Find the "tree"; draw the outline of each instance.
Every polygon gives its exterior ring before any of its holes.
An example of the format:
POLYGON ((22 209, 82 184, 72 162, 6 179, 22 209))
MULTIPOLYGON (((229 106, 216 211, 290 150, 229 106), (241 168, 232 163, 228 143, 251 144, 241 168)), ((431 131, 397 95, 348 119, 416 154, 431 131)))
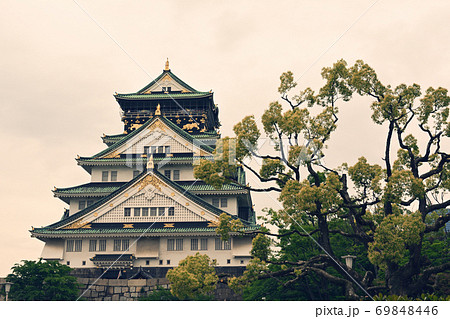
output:
POLYGON ((210 260, 210 258, 206 255, 201 255, 200 253, 196 253, 195 255, 187 257, 181 261, 177 267, 169 270, 166 276, 170 282, 172 295, 181 300, 211 300, 218 280, 218 277, 215 272, 215 262, 210 260))
POLYGON ((40 259, 39 261, 22 261, 22 264, 16 264, 12 269, 12 273, 7 276, 6 280, 12 283, 11 289, 9 293, 10 300, 25 301, 71 301, 76 300, 79 294, 79 287, 76 278, 70 275, 71 268, 56 261, 50 261, 44 262, 40 259))
MULTIPOLYGON (((392 86, 383 84, 370 66, 359 60, 350 68, 344 60, 339 60, 331 67, 324 67, 321 74, 326 83, 315 93, 310 87, 291 95, 297 85, 292 72, 282 73, 279 92, 288 109, 278 101, 271 103, 260 118, 264 133, 274 144, 274 151, 262 155, 258 148, 258 141, 262 135, 252 114, 234 126, 235 137, 223 139, 217 146, 213 163, 203 159, 195 169, 195 176, 216 187, 229 182, 237 183, 235 176, 240 166, 245 168, 268 187, 256 188, 249 185, 240 185, 252 191, 277 192, 283 206, 281 210, 268 210, 264 221, 278 228, 278 232, 272 234, 266 229, 256 232, 279 238, 303 237, 315 241, 320 249, 312 256, 298 256, 297 260, 276 258, 260 262, 275 264, 284 263, 288 269, 272 271, 267 267, 249 281, 268 276, 273 277, 294 276, 294 280, 300 280, 313 274, 344 288, 346 299, 361 299, 365 295, 380 293, 415 296, 432 289, 434 276, 450 269, 448 258, 434 265, 430 264, 423 252, 424 238, 439 231, 450 219, 448 210, 427 224, 427 217, 439 210, 449 206, 450 174, 450 155, 443 147, 450 137, 449 106, 450 100, 447 89, 430 87, 423 94, 418 84, 392 86), (352 166, 345 163, 338 167, 327 167, 322 160, 326 155, 326 147, 337 127, 339 116, 338 104, 349 101, 356 94, 369 99, 373 123, 385 127, 386 133, 381 162, 370 164, 363 155, 352 166), (341 259, 337 237, 353 240, 355 246, 362 247, 369 267, 362 271, 348 268, 341 259), (247 163, 249 159, 263 160, 259 172, 247 163)), ((354 132, 362 137, 365 132, 354 132)))

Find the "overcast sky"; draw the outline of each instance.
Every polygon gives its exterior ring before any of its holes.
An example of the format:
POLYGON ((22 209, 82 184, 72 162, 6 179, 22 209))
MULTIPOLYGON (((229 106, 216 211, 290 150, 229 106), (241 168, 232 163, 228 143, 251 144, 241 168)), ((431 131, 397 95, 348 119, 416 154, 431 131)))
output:
MULTIPOLYGON (((100 138, 102 134, 118 134, 123 132, 118 105, 113 97, 114 92, 135 92, 161 73, 168 56, 172 72, 198 90, 215 92, 214 98, 220 109, 221 133, 230 136, 234 124, 246 115, 254 114, 258 118, 270 102, 279 99, 277 89, 281 73, 290 69, 299 81, 299 88, 311 87, 317 90, 321 84, 320 70, 342 58, 352 65, 356 59, 362 59, 374 67, 384 84, 419 83, 424 91, 429 86, 450 88, 449 77, 450 27, 449 23, 450 1, 361 1, 193 1, 4 1, 0 3, 0 91, 1 95, 0 134, 2 145, 0 194, 1 198, 0 225, 0 277, 8 274, 11 266, 23 259, 38 259, 44 243, 29 236, 30 228, 44 226, 60 219, 66 204, 52 196, 52 187, 67 187, 89 182, 89 175, 74 161, 75 155, 90 156, 104 148, 100 138)), ((372 162, 379 161, 383 153, 380 148, 385 138, 384 130, 370 122, 369 99, 355 99, 341 107, 339 128, 334 134, 325 159, 328 165, 337 167, 343 160, 353 164, 359 156, 364 155, 372 162)), ((275 203, 254 195, 257 210, 275 203)))

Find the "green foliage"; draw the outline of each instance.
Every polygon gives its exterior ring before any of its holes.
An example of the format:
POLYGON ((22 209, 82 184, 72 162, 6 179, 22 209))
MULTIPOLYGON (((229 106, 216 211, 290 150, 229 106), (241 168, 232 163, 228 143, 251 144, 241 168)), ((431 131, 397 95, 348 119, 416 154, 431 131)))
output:
POLYGON ((70 275, 71 268, 56 261, 51 261, 43 262, 42 260, 36 261, 29 261, 25 260, 20 264, 16 264, 12 269, 12 273, 5 278, 12 283, 11 289, 9 295, 9 299, 20 301, 69 301, 77 299, 79 292, 79 286, 75 277, 70 275))
POLYGON ((269 259, 271 252, 270 248, 271 244, 271 240, 267 236, 262 234, 258 234, 252 241, 252 245, 251 254, 252 256, 264 261, 266 261, 269 259))
POLYGON ((141 297, 137 300, 142 301, 179 301, 179 299, 173 295, 171 294, 170 289, 165 289, 161 287, 158 286, 156 289, 151 292, 146 296, 141 297))
POLYGON ((243 228, 243 226, 242 222, 238 219, 232 219, 231 216, 225 213, 222 213, 219 217, 219 219, 218 224, 216 229, 216 233, 220 235, 222 240, 225 241, 229 240, 230 236, 230 233, 235 232, 237 232, 243 228))
MULTIPOLYGON (((275 153, 261 154, 254 149, 260 134, 253 116, 248 116, 235 126, 236 138, 225 138, 216 150, 216 154, 236 155, 235 161, 216 159, 214 164, 203 162, 196 170, 196 176, 215 186, 231 181, 237 166, 246 164, 243 159, 263 159, 259 172, 249 169, 262 182, 275 182, 278 187, 268 188, 278 191, 283 210, 267 209, 263 221, 278 229, 278 253, 270 255, 263 235, 255 237, 252 253, 256 258, 248 266, 244 275, 231 281, 233 285, 256 300, 266 292, 275 298, 285 284, 293 288, 302 280, 310 285, 308 296, 324 296, 320 276, 333 280, 334 287, 344 286, 346 297, 355 298, 355 294, 349 286, 334 262, 327 260, 305 231, 336 260, 347 254, 357 255, 358 266, 353 273, 367 288, 385 286, 388 293, 400 295, 411 291, 411 296, 418 296, 420 292, 438 291, 436 271, 443 273, 449 266, 447 234, 443 235, 443 228, 449 217, 447 210, 442 216, 433 216, 433 210, 449 207, 448 194, 450 190, 450 156, 444 146, 450 136, 450 99, 446 88, 428 88, 423 95, 419 84, 384 85, 379 79, 376 71, 360 59, 349 67, 343 59, 323 69, 321 74, 325 83, 316 93, 310 88, 298 91, 293 72, 282 73, 278 90, 287 108, 278 101, 271 102, 261 117, 263 132, 271 140, 275 153), (329 167, 322 160, 326 155, 327 145, 336 129, 339 118, 338 100, 349 101, 355 93, 371 99, 372 122, 387 128, 385 146, 379 151, 382 162, 373 165, 362 155, 352 167, 344 163, 337 168, 329 167), (267 272, 277 272, 277 286, 268 278, 261 279, 267 272), (232 139, 235 147, 226 146, 232 139)), ((227 218, 222 218, 217 232, 225 239, 227 233, 240 230, 227 218)), ((334 293, 342 293, 342 289, 335 289, 334 293)), ((328 293, 329 298, 339 298, 328 293)))
POLYGON ((411 298, 407 296, 391 295, 384 295, 380 293, 380 294, 373 296, 374 300, 377 301, 450 301, 450 296, 437 296, 433 294, 421 294, 419 297, 415 298, 411 298))
POLYGON ((390 215, 385 218, 375 232, 374 241, 369 244, 368 255, 371 262, 385 269, 388 263, 404 264, 406 255, 409 247, 420 243, 420 234, 425 229, 425 225, 421 219, 420 214, 416 213, 417 214, 405 215, 390 215))
POLYGON ((218 279, 218 277, 215 272, 215 262, 212 262, 208 256, 197 253, 195 255, 187 257, 181 261, 178 266, 168 271, 166 276, 171 285, 171 294, 181 300, 207 300, 213 298, 212 293, 214 292, 218 279))

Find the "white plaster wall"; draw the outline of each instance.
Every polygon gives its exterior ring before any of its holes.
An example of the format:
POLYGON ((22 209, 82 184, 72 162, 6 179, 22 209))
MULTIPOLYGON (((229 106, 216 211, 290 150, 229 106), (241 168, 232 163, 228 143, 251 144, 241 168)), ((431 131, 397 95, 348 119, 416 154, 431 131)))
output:
MULTIPOLYGON (((239 250, 242 251, 244 246, 249 246, 243 250, 251 250, 251 238, 247 239, 231 238, 231 250, 215 250, 215 240, 216 236, 208 236, 208 250, 191 251, 191 238, 198 238, 200 243, 200 238, 205 238, 205 236, 191 236, 189 237, 183 237, 183 251, 167 251, 167 239, 177 237, 161 237, 159 241, 159 258, 139 258, 134 261, 134 266, 137 267, 141 266, 146 267, 176 267, 180 261, 190 255, 194 255, 198 252, 201 254, 206 254, 212 259, 217 259, 217 266, 246 266, 251 256, 236 256, 233 252, 235 244, 234 241, 238 241, 239 250), (164 262, 161 266, 159 262, 161 260, 164 262), (146 260, 149 260, 149 265, 146 264, 146 260), (170 265, 167 264, 167 260, 170 260, 170 265), (230 263, 226 263, 229 259, 230 263)), ((117 251, 113 250, 114 238, 107 238, 106 251, 89 251, 89 240, 94 239, 98 240, 103 238, 84 238, 82 245, 82 252, 66 252, 66 242, 64 242, 62 264, 67 264, 67 261, 70 261, 70 267, 75 268, 89 268, 96 267, 90 259, 97 254, 136 254, 136 249, 137 245, 133 244, 137 238, 128 238, 130 242, 129 252, 117 251), (81 265, 84 260, 86 265, 81 265)))
POLYGON ((111 182, 111 171, 117 171, 117 182, 126 182, 130 181, 133 177, 133 171, 138 169, 130 167, 110 166, 99 166, 101 167, 96 167, 92 168, 91 175, 91 182, 102 182, 102 173, 103 171, 107 171, 109 172, 108 177, 108 182, 111 182))

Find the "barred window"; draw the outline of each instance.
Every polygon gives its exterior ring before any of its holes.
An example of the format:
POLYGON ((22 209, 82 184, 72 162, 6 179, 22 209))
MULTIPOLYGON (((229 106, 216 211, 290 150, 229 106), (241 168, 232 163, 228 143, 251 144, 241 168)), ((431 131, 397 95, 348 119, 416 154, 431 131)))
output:
POLYGON ((108 181, 109 172, 107 171, 102 171, 102 181, 108 181))
POLYGON ((156 216, 157 214, 157 208, 155 207, 151 207, 150 210, 150 216, 156 216))
POLYGON ((87 200, 86 205, 86 207, 88 207, 92 205, 94 201, 92 200, 87 200))
POLYGON ((170 146, 165 146, 165 152, 166 154, 170 153, 170 146))
POLYGON ((168 210, 168 216, 174 216, 174 207, 169 207, 168 210))
POLYGON ((216 207, 219 207, 219 202, 220 204, 219 198, 213 198, 212 201, 212 205, 216 207))
POLYGON ((75 240, 75 250, 73 251, 77 252, 81 252, 82 250, 82 240, 75 240))
POLYGON ((134 208, 134 214, 135 218, 136 216, 140 216, 140 208, 134 208))
POLYGON ((122 251, 127 251, 129 248, 129 239, 123 239, 122 242, 122 251))
POLYGON ((175 249, 178 251, 182 251, 183 249, 183 239, 176 239, 176 245, 175 249))
POLYGON ((78 209, 81 210, 85 208, 86 208, 86 201, 83 200, 83 201, 80 200, 79 202, 78 209))
POLYGON ((74 240, 67 240, 66 243, 66 251, 69 252, 73 252, 74 250, 74 240))
POLYGON ((215 250, 231 250, 231 240, 226 241, 222 241, 221 238, 216 238, 215 241, 215 250))
POLYGON ((195 251, 198 250, 198 239, 194 238, 192 239, 191 240, 191 250, 195 251))
POLYGON ((106 240, 99 240, 99 251, 106 251, 106 240))
POLYGON ((131 208, 124 208, 124 216, 126 217, 130 217, 131 215, 131 208))
POLYGON ((138 170, 134 170, 133 173, 133 178, 136 178, 140 173, 140 171, 138 170))
POLYGON ((89 251, 96 251, 97 249, 97 240, 90 240, 89 243, 89 251))
POLYGON ((115 239, 114 242, 113 250, 116 251, 120 251, 121 249, 121 240, 119 239, 115 239))
POLYGON ((158 153, 164 153, 164 147, 162 146, 158 146, 158 153))
POLYGON ((200 243, 200 250, 207 250, 208 248, 208 238, 201 238, 200 243))
POLYGON ((165 207, 159 207, 158 210, 158 216, 164 216, 165 214, 165 207))
POLYGON ((169 170, 164 170, 164 176, 168 178, 169 179, 171 179, 171 171, 169 170))
POLYGON ((175 249, 175 240, 173 239, 167 239, 167 250, 170 251, 174 251, 175 249))
POLYGON ((111 181, 117 181, 117 171, 111 171, 111 181))
POLYGON ((227 198, 221 198, 221 207, 227 207, 227 198))
POLYGON ((142 215, 143 217, 148 216, 148 210, 150 209, 146 208, 142 208, 142 215))
POLYGON ((176 181, 180 179, 180 170, 173 170, 173 180, 176 181))

